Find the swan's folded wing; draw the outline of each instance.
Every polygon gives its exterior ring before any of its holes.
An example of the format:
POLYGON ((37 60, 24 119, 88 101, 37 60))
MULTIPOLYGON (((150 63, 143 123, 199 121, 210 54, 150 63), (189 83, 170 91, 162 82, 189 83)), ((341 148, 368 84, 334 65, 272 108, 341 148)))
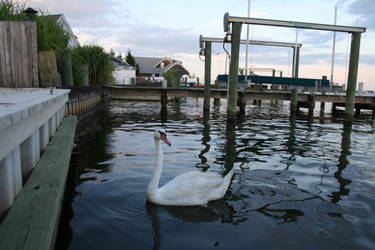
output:
POLYGON ((227 187, 224 187, 223 183, 223 179, 220 174, 212 173, 204 173, 197 171, 193 171, 178 176, 158 189, 158 193, 162 196, 164 201, 168 201, 174 202, 178 201, 181 205, 192 204, 203 204, 210 200, 222 198, 225 192, 227 187))

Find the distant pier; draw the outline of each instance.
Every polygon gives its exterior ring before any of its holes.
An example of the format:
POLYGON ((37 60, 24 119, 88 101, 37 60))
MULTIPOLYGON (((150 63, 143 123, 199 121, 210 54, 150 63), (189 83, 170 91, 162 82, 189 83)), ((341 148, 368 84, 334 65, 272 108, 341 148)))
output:
MULTIPOLYGON (((311 113, 313 110, 317 101, 322 103, 329 102, 333 104, 333 107, 341 106, 345 106, 346 102, 346 93, 338 92, 321 92, 319 91, 301 92, 290 90, 268 90, 244 89, 242 90, 238 90, 238 100, 237 105, 240 110, 244 110, 244 107, 249 100, 274 100, 291 101, 291 110, 301 108, 308 108, 311 113)), ((116 86, 107 85, 103 87, 103 91, 110 97, 114 99, 131 100, 143 100, 149 98, 153 100, 160 100, 162 107, 166 105, 167 100, 171 97, 182 97, 205 98, 204 88, 155 88, 116 86)), ((375 107, 375 95, 363 95, 357 95, 355 99, 355 108, 359 111, 361 109, 372 110, 374 117, 375 107)), ((209 98, 222 99, 226 99, 228 94, 226 89, 210 89, 211 94, 209 98)))

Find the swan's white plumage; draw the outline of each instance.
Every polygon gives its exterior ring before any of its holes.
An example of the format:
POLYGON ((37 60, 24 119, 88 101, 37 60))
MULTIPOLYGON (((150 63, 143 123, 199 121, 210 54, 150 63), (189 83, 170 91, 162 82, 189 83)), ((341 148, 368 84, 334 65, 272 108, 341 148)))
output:
POLYGON ((157 158, 153 176, 149 185, 147 192, 147 199, 151 202, 162 205, 184 206, 205 205, 208 201, 220 199, 224 196, 229 186, 233 174, 233 170, 228 173, 224 178, 219 174, 210 172, 204 172, 194 171, 185 173, 176 177, 161 187, 158 187, 159 179, 161 174, 162 168, 163 153, 160 144, 160 133, 157 129, 154 134, 156 148, 157 150, 157 158))

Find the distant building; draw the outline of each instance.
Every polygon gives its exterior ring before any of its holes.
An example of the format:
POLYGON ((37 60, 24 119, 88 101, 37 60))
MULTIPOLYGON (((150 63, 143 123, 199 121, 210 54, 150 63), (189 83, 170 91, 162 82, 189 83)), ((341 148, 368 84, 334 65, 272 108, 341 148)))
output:
POLYGON ((139 74, 140 77, 161 77, 170 70, 175 69, 181 70, 182 75, 189 75, 189 73, 185 67, 183 66, 181 61, 173 59, 169 57, 160 58, 156 57, 134 57, 136 62, 136 64, 138 64, 140 69, 139 74))
POLYGON ((131 66, 127 63, 117 58, 113 57, 112 56, 111 60, 115 67, 115 68, 113 72, 114 84, 131 85, 129 84, 135 83, 136 75, 136 71, 135 67, 131 66))
POLYGON ((80 45, 78 41, 77 36, 75 36, 73 32, 64 15, 62 14, 57 14, 55 15, 49 15, 49 17, 50 17, 56 21, 56 23, 60 24, 64 30, 69 36, 69 42, 68 44, 69 48, 74 48, 79 46, 80 45))

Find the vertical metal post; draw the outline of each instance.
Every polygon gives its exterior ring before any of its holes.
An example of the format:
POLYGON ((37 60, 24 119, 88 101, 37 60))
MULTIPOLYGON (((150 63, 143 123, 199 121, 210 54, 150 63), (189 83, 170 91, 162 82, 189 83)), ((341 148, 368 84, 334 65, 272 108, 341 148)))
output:
POLYGON ((297 47, 296 53, 295 68, 295 76, 293 77, 298 78, 299 68, 299 63, 300 51, 300 47, 297 47))
POLYGON ((358 67, 359 59, 360 44, 361 34, 360 32, 354 32, 353 34, 352 32, 352 37, 350 53, 349 70, 348 76, 348 80, 346 94, 346 105, 345 112, 348 117, 352 117, 353 115, 354 108, 355 102, 355 95, 357 80, 358 67))
POLYGON ((294 46, 296 47, 292 47, 293 51, 293 57, 292 72, 292 76, 293 78, 297 78, 298 77, 299 65, 300 48, 301 47, 294 46))
POLYGON ((210 41, 206 41, 205 44, 205 72, 204 77, 205 81, 204 94, 204 104, 203 109, 205 110, 209 110, 210 108, 210 91, 211 85, 210 87, 211 81, 211 46, 212 46, 210 41))
POLYGON ((242 23, 232 23, 232 32, 231 53, 231 57, 229 73, 228 99, 227 114, 229 118, 234 118, 236 114, 237 107, 238 91, 238 73, 239 57, 240 41, 241 29, 242 23))
MULTIPOLYGON (((248 53, 249 37, 249 24, 247 24, 246 42, 246 50, 245 67, 245 80, 247 83, 248 79, 248 53)), ((250 17, 250 0, 248 0, 248 10, 247 17, 250 17)))
MULTIPOLYGON (((333 83, 334 67, 335 50, 336 36, 336 32, 333 32, 333 42, 332 49, 331 66, 331 71, 330 84, 331 90, 332 92, 333 83)), ((336 25, 337 13, 337 6, 335 6, 334 17, 334 25, 336 25)))

